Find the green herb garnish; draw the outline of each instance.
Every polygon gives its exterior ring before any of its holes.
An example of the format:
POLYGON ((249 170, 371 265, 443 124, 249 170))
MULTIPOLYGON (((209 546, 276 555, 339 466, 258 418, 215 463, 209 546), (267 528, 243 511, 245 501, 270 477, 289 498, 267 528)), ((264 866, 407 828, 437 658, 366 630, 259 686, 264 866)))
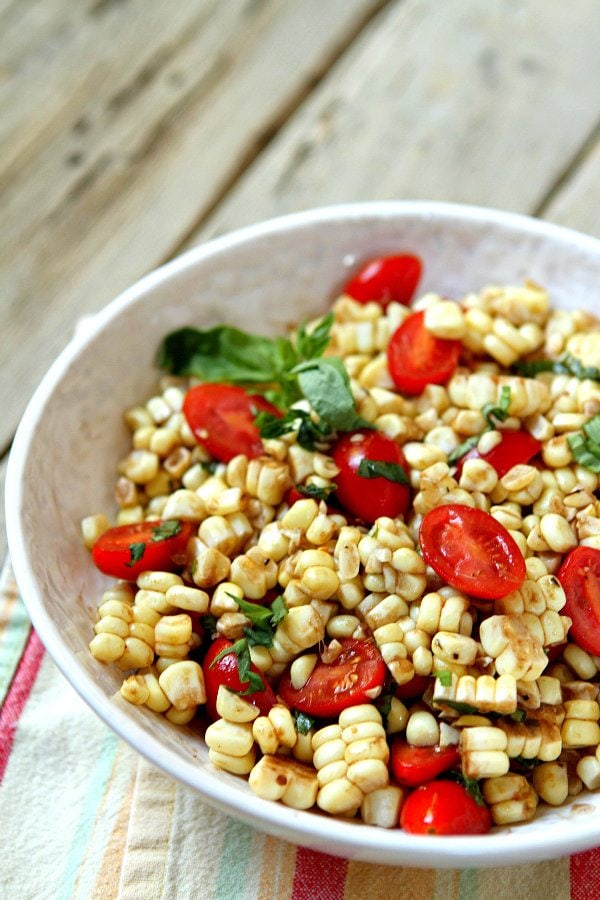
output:
POLYGON ((335 492, 337 485, 333 483, 324 486, 320 486, 315 484, 303 485, 299 485, 297 488, 298 492, 304 496, 321 501, 327 501, 331 493, 335 492))
POLYGON ((566 374, 582 380, 590 379, 596 381, 600 381, 600 369, 593 366, 586 366, 575 357, 568 353, 557 360, 543 359, 517 362, 512 367, 514 371, 527 377, 534 377, 538 374, 546 372, 557 374, 566 374))
POLYGON ((292 712, 295 728, 297 733, 305 736, 315 724, 315 719, 303 712, 294 709, 292 712))
POLYGON ((510 714, 510 718, 514 721, 518 723, 523 723, 527 716, 526 710, 518 709, 510 714))
POLYGON ((577 462, 581 465, 595 473, 600 474, 600 414, 597 414, 589 420, 583 425, 582 432, 568 435, 567 440, 572 453, 577 462))
POLYGON ((181 532, 181 522, 177 520, 167 520, 152 529, 152 535, 150 539, 151 542, 160 542, 172 538, 181 532))
POLYGON ((436 673, 436 677, 440 682, 442 686, 447 687, 451 687, 452 683, 452 674, 450 670, 441 670, 436 673))
POLYGON ((389 481, 409 486, 410 482, 404 469, 400 464, 363 458, 360 463, 358 469, 358 475, 367 479, 371 479, 381 477, 389 481))
POLYGON ((487 422, 487 428, 482 432, 468 438, 454 449, 448 456, 448 462, 452 465, 456 463, 471 450, 476 447, 482 435, 491 430, 496 430, 496 421, 503 422, 508 418, 511 399, 510 386, 504 385, 501 390, 500 400, 497 406, 490 403, 484 405, 481 410, 487 422))
POLYGON ((463 786, 479 806, 484 806, 486 805, 477 779, 471 778, 457 771, 449 771, 442 776, 446 780, 452 780, 463 786))
POLYGON ((305 449, 314 450, 330 436, 328 429, 315 422, 308 411, 291 407, 284 416, 279 417, 263 410, 255 417, 255 423, 262 438, 269 439, 277 438, 297 430, 297 443, 305 449))
POLYGON ((464 715, 468 715, 479 714, 478 709, 468 704, 451 700, 448 700, 440 698, 440 701, 435 701, 441 705, 447 706, 464 715))
POLYGON ((128 548, 130 552, 130 560, 125 564, 127 567, 131 567, 137 562, 143 558, 145 551, 147 545, 143 542, 136 542, 131 544, 128 548))

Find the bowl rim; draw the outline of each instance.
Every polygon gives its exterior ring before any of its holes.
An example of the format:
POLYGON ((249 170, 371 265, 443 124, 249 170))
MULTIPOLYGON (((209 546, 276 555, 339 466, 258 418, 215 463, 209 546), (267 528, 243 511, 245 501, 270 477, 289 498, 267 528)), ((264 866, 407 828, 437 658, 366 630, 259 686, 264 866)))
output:
POLYGON ((242 791, 232 791, 230 796, 224 795, 222 782, 210 773, 161 744, 104 693, 66 645, 59 630, 44 607, 43 589, 38 585, 28 562, 29 550, 20 522, 24 489, 23 478, 29 445, 49 397, 73 360, 81 355, 107 322, 148 292, 172 277, 221 252, 257 238, 331 221, 371 218, 396 219, 415 217, 489 224, 569 243, 600 257, 600 241, 582 233, 524 215, 477 206, 429 201, 399 201, 336 204, 277 217, 221 235, 189 250, 147 274, 86 320, 50 367, 28 403, 16 433, 9 458, 6 481, 6 518, 10 557, 20 592, 33 625, 51 658, 87 705, 114 731, 154 765, 187 786, 196 789, 212 805, 254 827, 300 844, 343 856, 388 864, 442 868, 450 867, 510 865, 562 856, 600 844, 600 827, 594 835, 591 818, 565 820, 565 826, 530 834, 516 829, 479 836, 440 837, 411 835, 397 829, 387 830, 291 809, 242 791))

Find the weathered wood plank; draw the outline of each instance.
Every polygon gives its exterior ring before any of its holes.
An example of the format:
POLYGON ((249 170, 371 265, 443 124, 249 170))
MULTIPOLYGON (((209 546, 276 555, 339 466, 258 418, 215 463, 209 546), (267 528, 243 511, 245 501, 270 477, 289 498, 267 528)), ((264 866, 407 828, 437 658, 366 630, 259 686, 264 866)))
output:
POLYGON ((5 294, 0 309, 0 394, 3 398, 0 447, 8 441, 28 395, 51 360, 67 340, 77 316, 100 307, 124 287, 170 255, 231 182, 268 139, 385 0, 235 0, 166 5, 158 0, 89 0, 84 4, 64 4, 60 29, 38 1, 25 4, 26 16, 43 18, 28 38, 19 36, 19 4, 7 7, 5 39, 17 40, 18 48, 8 55, 3 74, 15 74, 3 86, 0 97, 11 111, 1 118, 0 168, 4 221, 0 271, 5 294))
POLYGON ((540 214, 551 221, 574 228, 600 238, 600 139, 596 139, 584 158, 568 175, 561 184, 552 194, 540 210, 540 214))
POLYGON ((600 110, 600 56, 593 36, 600 26, 600 7, 595 0, 574 0, 566 17, 561 5, 539 0, 518 4, 498 0, 440 4, 434 0, 410 0, 386 9, 369 25, 310 98, 238 183, 234 191, 188 243, 257 219, 311 206, 350 200, 398 198, 425 198, 476 203, 526 212, 535 210, 592 130, 600 110))

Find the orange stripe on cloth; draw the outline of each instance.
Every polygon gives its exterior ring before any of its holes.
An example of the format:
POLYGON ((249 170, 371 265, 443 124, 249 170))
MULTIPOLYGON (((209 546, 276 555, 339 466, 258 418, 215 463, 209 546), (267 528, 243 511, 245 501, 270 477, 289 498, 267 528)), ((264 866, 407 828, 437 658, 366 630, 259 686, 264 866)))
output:
POLYGON ((371 900, 391 900, 391 898, 400 898, 408 900, 433 900, 435 893, 436 874, 435 870, 398 867, 390 867, 358 862, 349 862, 345 888, 344 900, 363 900, 367 897, 371 900))
POLYGON ((600 896, 600 848, 596 848, 570 857, 570 894, 571 900, 597 900, 600 896))
POLYGON ((260 882, 258 887, 257 900, 271 900, 275 897, 287 900, 292 896, 295 870, 297 848, 286 841, 267 836, 264 840, 260 882))
POLYGON ((292 891, 292 900, 343 900, 344 894, 344 886, 348 864, 347 860, 335 857, 299 846, 296 856, 296 866, 292 891))
POLYGON ((93 890, 90 896, 90 900, 117 900, 120 878, 134 793, 135 777, 132 777, 122 801, 104 852, 93 890))

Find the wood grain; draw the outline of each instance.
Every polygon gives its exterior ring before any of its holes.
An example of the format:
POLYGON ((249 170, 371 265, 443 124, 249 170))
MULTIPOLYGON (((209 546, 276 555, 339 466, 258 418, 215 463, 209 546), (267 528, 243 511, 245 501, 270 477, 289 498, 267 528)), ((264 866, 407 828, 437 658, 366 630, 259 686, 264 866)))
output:
POLYGON ((578 159, 576 165, 570 168, 565 176, 551 193, 540 212, 543 217, 560 224, 571 227, 600 238, 600 137, 594 135, 593 141, 589 144, 583 157, 578 159))
POLYGON ((8 442, 25 401, 52 358, 66 342, 79 315, 97 309, 134 280, 169 256, 287 117, 384 0, 240 0, 166 4, 156 0, 94 0, 74 4, 32 1, 7 5, 0 15, 0 33, 6 48, 0 75, 0 100, 7 112, 0 116, 0 184, 3 201, 3 242, 0 248, 0 274, 4 288, 0 317, 4 338, 0 348, 0 392, 4 406, 0 429, 0 448, 8 442))
POLYGON ((531 212, 541 203, 590 134, 600 113, 600 56, 591 35, 600 28, 600 5, 594 0, 575 0, 567 17, 560 4, 531 0, 527 3, 467 1, 441 4, 433 0, 408 0, 387 9, 373 21, 243 178, 190 243, 253 220, 315 205, 362 199, 419 198, 465 202, 531 212))

